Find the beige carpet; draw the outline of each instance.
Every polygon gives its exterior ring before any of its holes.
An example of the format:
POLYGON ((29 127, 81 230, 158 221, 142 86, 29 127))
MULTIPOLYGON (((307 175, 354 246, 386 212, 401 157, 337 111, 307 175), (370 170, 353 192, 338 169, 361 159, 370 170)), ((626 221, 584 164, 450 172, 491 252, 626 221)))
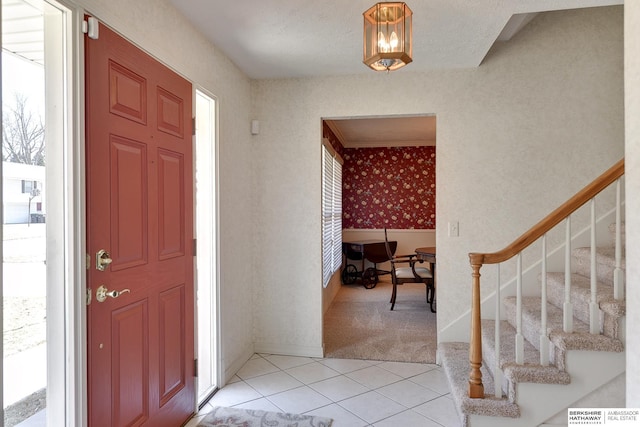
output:
POLYGON ((392 289, 391 279, 384 276, 374 289, 366 289, 361 285, 342 285, 333 302, 324 317, 324 331, 325 357, 338 358, 428 363, 436 363, 436 314, 431 312, 426 301, 425 284, 404 284, 399 286, 394 310, 390 311, 390 300, 392 289))

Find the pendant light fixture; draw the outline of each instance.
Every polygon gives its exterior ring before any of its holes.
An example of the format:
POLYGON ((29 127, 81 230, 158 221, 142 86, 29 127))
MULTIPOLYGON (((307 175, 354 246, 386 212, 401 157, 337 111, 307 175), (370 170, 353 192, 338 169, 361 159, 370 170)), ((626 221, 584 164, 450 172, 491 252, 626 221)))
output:
POLYGON ((364 64, 377 71, 392 71, 400 68, 412 62, 412 11, 404 2, 383 2, 376 4, 364 13, 363 60, 364 64))

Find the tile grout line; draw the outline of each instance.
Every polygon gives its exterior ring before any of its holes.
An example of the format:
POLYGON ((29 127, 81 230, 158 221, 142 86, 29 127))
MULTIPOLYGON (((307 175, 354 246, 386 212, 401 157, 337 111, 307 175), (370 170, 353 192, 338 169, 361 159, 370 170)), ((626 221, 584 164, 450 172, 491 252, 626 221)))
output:
MULTIPOLYGON (((407 411, 411 411, 437 424, 442 425, 432 418, 420 412, 412 411, 416 408, 443 397, 451 400, 450 391, 444 393, 429 387, 416 381, 416 377, 433 372, 438 372, 442 375, 442 368, 434 364, 420 364, 429 369, 416 373, 411 373, 406 377, 402 370, 402 365, 395 369, 385 361, 372 361, 356 360, 364 365, 353 369, 337 366, 343 361, 349 361, 357 359, 331 359, 305 358, 304 363, 295 364, 288 366, 286 359, 282 361, 275 361, 269 360, 269 356, 277 356, 279 355, 259 354, 255 353, 247 362, 258 360, 269 363, 266 367, 267 372, 261 373, 244 378, 236 373, 228 385, 240 382, 248 389, 256 393, 257 397, 244 400, 229 406, 235 407, 240 406, 263 399, 275 408, 282 412, 287 412, 270 398, 277 395, 299 389, 307 388, 328 401, 329 402, 300 413, 307 414, 334 405, 359 420, 367 426, 372 426, 387 419, 397 416, 407 411), (371 423, 361 417, 341 404, 348 400, 371 392, 403 408, 401 411, 371 423), (432 398, 420 403, 409 405, 400 401, 381 392, 380 389, 396 384, 407 381, 434 394, 432 398), (345 378, 364 388, 364 390, 353 395, 337 400, 311 386, 336 378, 345 378), (247 381, 268 375, 284 373, 290 379, 300 384, 275 393, 264 394, 247 381), (349 376, 355 373, 372 367, 376 367, 399 378, 378 386, 372 386, 349 376), (319 364, 335 373, 335 375, 324 377, 310 381, 299 379, 288 371, 293 369, 300 368, 314 364, 319 364), (332 360, 337 362, 332 364, 332 360)), ((209 407, 207 413, 213 408, 214 404, 210 401, 194 418, 201 420, 206 415, 205 408, 209 407)), ((396 362, 400 364, 415 365, 410 362, 396 362)), ((282 356, 286 358, 296 359, 294 356, 282 356)), ((262 370, 256 368, 256 373, 262 370)))

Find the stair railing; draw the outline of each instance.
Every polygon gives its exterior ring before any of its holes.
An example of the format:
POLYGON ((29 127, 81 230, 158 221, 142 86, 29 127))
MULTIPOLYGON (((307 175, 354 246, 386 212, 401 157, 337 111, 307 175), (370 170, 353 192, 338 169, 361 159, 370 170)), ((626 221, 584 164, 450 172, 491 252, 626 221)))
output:
MULTIPOLYGON (((546 234, 561 222, 565 221, 566 234, 565 249, 565 299, 563 308, 564 332, 573 332, 573 311, 570 299, 571 279, 571 214, 587 203, 591 202, 591 280, 590 329, 591 333, 600 333, 598 306, 596 300, 596 287, 595 256, 596 252, 595 233, 595 196, 616 182, 616 231, 615 244, 614 299, 624 299, 624 277, 621 265, 621 178, 624 174, 624 159, 622 159, 566 202, 502 250, 492 253, 469 253, 472 270, 472 296, 470 351, 469 398, 485 398, 481 372, 482 362, 480 268, 486 264, 498 264, 498 284, 496 292, 496 368, 494 372, 500 372, 500 337, 499 325, 500 299, 499 264, 516 256, 516 363, 520 364, 524 363, 524 341, 521 328, 522 324, 522 251, 542 237, 542 299, 546 302, 546 234)), ((540 333, 540 365, 548 365, 549 354, 546 321, 546 303, 541 307, 542 325, 540 333)), ((501 378, 494 378, 496 398, 502 396, 501 386, 502 382, 501 378)))

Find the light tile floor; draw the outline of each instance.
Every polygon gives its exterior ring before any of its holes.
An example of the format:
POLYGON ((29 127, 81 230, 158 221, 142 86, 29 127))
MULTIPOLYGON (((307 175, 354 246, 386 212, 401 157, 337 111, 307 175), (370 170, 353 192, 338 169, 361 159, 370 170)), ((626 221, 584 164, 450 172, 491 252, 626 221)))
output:
POLYGON ((229 406, 280 412, 316 415, 333 418, 333 427, 395 427, 400 426, 423 427, 459 427, 460 423, 448 386, 446 375, 440 366, 430 364, 370 361, 347 359, 322 359, 262 354, 255 354, 239 371, 229 383, 219 391, 185 427, 194 427, 215 406, 229 406))

